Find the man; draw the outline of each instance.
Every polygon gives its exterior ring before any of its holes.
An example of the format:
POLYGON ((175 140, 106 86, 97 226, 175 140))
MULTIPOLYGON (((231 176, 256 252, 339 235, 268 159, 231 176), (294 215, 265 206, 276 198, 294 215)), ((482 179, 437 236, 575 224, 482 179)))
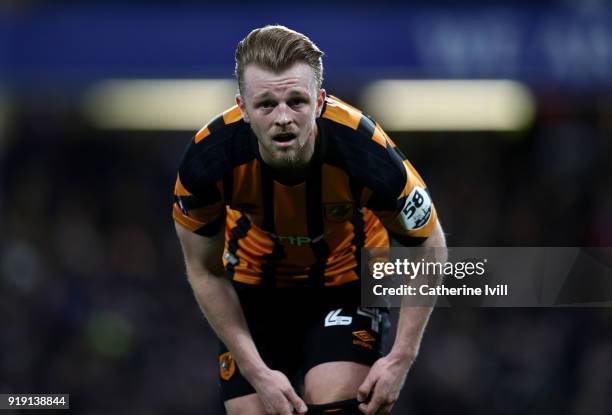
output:
MULTIPOLYGON (((445 246, 444 237, 433 206, 420 176, 377 124, 357 110, 322 90, 322 52, 305 36, 279 25, 256 29, 239 43, 236 53, 236 73, 239 85, 236 106, 224 112, 196 134, 183 157, 176 184, 173 214, 186 261, 188 279, 201 308, 222 343, 219 356, 221 393, 228 414, 279 414, 306 413, 306 403, 317 405, 358 398, 360 411, 367 414, 389 414, 417 352, 431 308, 409 307, 402 309, 393 346, 385 357, 380 351, 388 315, 382 310, 359 308, 360 249, 389 246, 389 235, 404 245, 445 246), (297 391, 290 381, 301 378, 303 391, 297 391)), ((337 414, 358 414, 357 403, 352 407, 327 408, 337 414)))

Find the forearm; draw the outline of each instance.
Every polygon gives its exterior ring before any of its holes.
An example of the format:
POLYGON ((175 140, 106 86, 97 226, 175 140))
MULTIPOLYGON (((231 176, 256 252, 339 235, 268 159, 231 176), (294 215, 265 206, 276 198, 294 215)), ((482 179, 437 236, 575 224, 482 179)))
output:
MULTIPOLYGON (((389 354, 392 358, 396 358, 400 361, 405 362, 409 365, 416 358, 424 332, 435 303, 435 299, 429 298, 424 305, 407 304, 401 308, 396 334, 395 341, 389 354)), ((443 231, 439 222, 438 222, 429 238, 423 243, 422 248, 432 248, 426 250, 425 254, 431 261, 444 263, 447 259, 446 242, 443 231)))
POLYGON ((290 382, 282 372, 268 368, 259 353, 249 330, 239 298, 230 280, 224 278, 224 268, 221 260, 224 249, 224 234, 221 230, 215 235, 204 237, 197 234, 177 223, 175 227, 184 253, 188 279, 198 303, 209 323, 220 339, 228 348, 242 375, 255 389, 267 413, 293 413, 293 409, 301 413, 306 412, 306 406, 293 389, 290 382))
POLYGON ((395 339, 391 350, 388 356, 400 362, 403 362, 408 365, 412 363, 418 354, 419 349, 422 337, 433 307, 417 306, 407 306, 401 308, 395 339))
POLYGON ((247 325, 236 291, 228 279, 210 274, 197 276, 188 271, 189 281, 200 307, 209 323, 217 335, 230 351, 242 374, 248 379, 254 376, 259 372, 267 368, 258 352, 247 325))

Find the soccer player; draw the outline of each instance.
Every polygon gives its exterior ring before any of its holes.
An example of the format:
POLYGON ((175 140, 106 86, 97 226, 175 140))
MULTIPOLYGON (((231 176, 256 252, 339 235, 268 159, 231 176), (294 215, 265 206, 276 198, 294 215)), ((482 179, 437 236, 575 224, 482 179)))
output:
POLYGON ((360 251, 365 248, 389 246, 390 237, 405 246, 445 246, 445 239, 424 181, 377 123, 358 110, 322 90, 322 52, 304 35, 282 26, 268 26, 251 31, 236 49, 236 73, 239 89, 235 105, 210 122, 195 135, 183 156, 176 183, 173 216, 185 259, 188 279, 203 313, 220 339, 219 370, 222 398, 228 414, 280 414, 305 413, 308 405, 319 405, 352 399, 362 404, 326 408, 335 414, 389 414, 418 350, 431 307, 408 307, 401 309, 395 339, 389 353, 383 356, 381 345, 389 319, 385 310, 360 307, 360 251))

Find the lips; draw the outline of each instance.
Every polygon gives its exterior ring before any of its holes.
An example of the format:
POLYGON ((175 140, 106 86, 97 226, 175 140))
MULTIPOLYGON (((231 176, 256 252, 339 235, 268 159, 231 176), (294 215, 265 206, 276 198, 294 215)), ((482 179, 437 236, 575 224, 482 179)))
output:
POLYGON ((273 141, 280 143, 285 143, 290 141, 297 137, 297 135, 293 133, 288 132, 286 133, 281 133, 276 135, 272 137, 273 141))

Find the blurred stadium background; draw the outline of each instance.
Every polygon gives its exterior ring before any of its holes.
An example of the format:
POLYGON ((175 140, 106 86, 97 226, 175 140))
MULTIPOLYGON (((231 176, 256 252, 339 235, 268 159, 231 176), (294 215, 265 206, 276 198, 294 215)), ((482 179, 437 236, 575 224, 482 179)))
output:
MULTIPOLYGON (((75 1, 13 0, 0 3, 0 393, 70 392, 73 414, 218 414, 216 342, 190 294, 170 216, 171 196, 177 165, 185 144, 200 125, 233 102, 233 53, 236 43, 252 28, 278 22, 308 34, 325 52, 326 90, 365 110, 379 120, 427 180, 452 246, 612 246, 612 5, 609 1, 455 2, 417 2, 409 6, 394 2, 310 2, 306 5, 237 1, 227 4, 192 1, 75 1)), ((612 410, 612 311, 608 308, 581 307, 560 309, 439 309, 434 312, 421 352, 394 413, 435 414, 607 414, 612 410)))

